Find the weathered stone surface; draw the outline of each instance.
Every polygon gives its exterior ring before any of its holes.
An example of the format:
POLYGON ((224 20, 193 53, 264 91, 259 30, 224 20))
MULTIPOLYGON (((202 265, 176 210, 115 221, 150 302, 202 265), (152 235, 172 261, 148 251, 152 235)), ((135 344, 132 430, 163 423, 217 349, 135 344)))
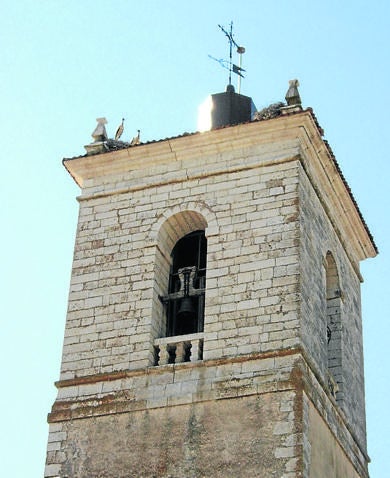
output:
POLYGON ((224 477, 228 476, 269 478, 283 475, 287 466, 291 469, 290 457, 296 455, 296 446, 285 447, 284 443, 293 426, 293 420, 280 408, 284 401, 293 401, 294 395, 288 392, 281 392, 276 398, 274 393, 231 400, 213 401, 147 410, 110 416, 102 416, 87 420, 75 420, 63 424, 67 439, 61 443, 61 449, 65 456, 59 475, 83 478, 94 476, 104 476, 108 478, 147 477, 224 477))
POLYGON ((309 426, 308 429, 308 440, 311 444, 310 451, 310 457, 308 467, 309 473, 308 478, 317 478, 317 476, 331 476, 337 478, 357 478, 361 476, 347 459, 344 451, 335 440, 326 423, 319 415, 317 411, 313 405, 308 403, 309 426))
MULTIPOLYGON (((58 395, 49 418, 50 429, 45 477, 77 478, 98 477, 193 477, 246 476, 296 478, 326 477, 345 478, 367 477, 359 260, 375 255, 375 246, 310 112, 301 112, 272 119, 103 154, 64 161, 67 168, 82 188, 58 395), (172 249, 181 236, 200 229, 205 231, 208 243, 204 331, 194 339, 192 362, 170 364, 165 340, 166 317, 159 296, 166 296, 172 249), (327 291, 326 257, 330 251, 335 259, 341 291, 332 309, 342 323, 337 329, 339 343, 332 351, 334 382, 341 387, 337 396, 329 389, 329 349, 327 345, 327 323, 331 309, 327 291), (321 455, 322 445, 332 464, 321 455), (156 358, 156 346, 160 347, 160 363, 156 358)), ((175 346, 182 360, 185 356, 184 342, 179 339, 175 346)))

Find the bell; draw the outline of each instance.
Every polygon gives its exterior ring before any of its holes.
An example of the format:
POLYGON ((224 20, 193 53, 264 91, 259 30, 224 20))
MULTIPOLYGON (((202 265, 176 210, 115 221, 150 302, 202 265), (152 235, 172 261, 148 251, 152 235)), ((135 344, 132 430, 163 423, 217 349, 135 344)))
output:
POLYGON ((185 334, 192 333, 196 332, 196 321, 197 315, 191 297, 186 297, 182 298, 179 309, 176 315, 176 320, 177 334, 180 335, 185 334))
POLYGON ((195 309, 194 309, 191 297, 186 297, 182 298, 179 309, 177 313, 177 317, 180 321, 183 317, 194 316, 195 314, 195 309))

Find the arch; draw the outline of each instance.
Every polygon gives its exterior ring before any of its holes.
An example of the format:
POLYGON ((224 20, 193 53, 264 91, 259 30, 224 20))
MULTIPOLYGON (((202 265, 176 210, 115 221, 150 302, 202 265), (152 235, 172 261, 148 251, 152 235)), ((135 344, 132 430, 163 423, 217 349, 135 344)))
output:
POLYGON ((340 295, 339 277, 335 260, 332 253, 328 250, 325 258, 326 268, 326 289, 327 297, 331 298, 333 296, 340 295))
MULTIPOLYGON (((204 229, 207 237, 218 234, 218 226, 216 216, 214 212, 209 206, 202 202, 190 201, 192 202, 184 202, 179 205, 166 209, 152 226, 150 234, 150 240, 155 244, 159 243, 161 236, 169 232, 170 228, 174 230, 178 222, 183 235, 177 235, 177 240, 184 235, 199 229, 204 229), (182 213, 184 216, 184 221, 180 221, 182 213)), ((172 234, 172 249, 174 245, 175 233, 172 234)))
POLYGON ((185 209, 184 205, 178 206, 167 210, 158 220, 154 225, 151 235, 151 239, 155 241, 156 246, 155 261, 155 273, 153 299, 153 335, 155 339, 167 336, 168 324, 166 305, 161 299, 170 293, 169 288, 172 259, 171 254, 176 244, 183 238, 197 231, 204 231, 204 237, 211 230, 215 232, 217 228, 215 215, 211 210, 203 205, 190 203, 186 206, 193 206, 189 209, 185 209))
POLYGON ((164 221, 157 236, 157 244, 170 254, 177 242, 183 237, 197 230, 207 230, 208 224, 203 215, 196 211, 192 210, 185 210, 172 215, 164 221))
POLYGON ((332 253, 328 251, 325 258, 326 278, 326 319, 327 331, 326 335, 327 339, 327 364, 329 379, 329 387, 337 401, 341 400, 343 390, 342 357, 342 331, 341 308, 341 296, 339 276, 336 263, 332 253))

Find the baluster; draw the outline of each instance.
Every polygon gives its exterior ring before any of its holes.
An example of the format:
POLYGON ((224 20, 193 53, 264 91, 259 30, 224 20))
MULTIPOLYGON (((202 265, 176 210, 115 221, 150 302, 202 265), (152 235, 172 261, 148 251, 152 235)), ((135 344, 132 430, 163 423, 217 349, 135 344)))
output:
POLYGON ((159 358, 158 365, 164 365, 169 363, 169 357, 168 346, 162 344, 160 347, 159 354, 159 358))
POLYGON ((176 346, 176 363, 179 363, 184 362, 185 358, 185 343, 183 342, 178 342, 176 346))
POLYGON ((195 340, 197 339, 191 341, 192 345, 191 350, 190 361, 193 362, 198 361, 199 359, 199 340, 195 340))

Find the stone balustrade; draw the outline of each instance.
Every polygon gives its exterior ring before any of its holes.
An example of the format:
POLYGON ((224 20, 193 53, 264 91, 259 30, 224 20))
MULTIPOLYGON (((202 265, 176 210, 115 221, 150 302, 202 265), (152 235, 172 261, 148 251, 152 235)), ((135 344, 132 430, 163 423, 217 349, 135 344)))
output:
POLYGON ((154 345, 156 352, 156 358, 155 365, 163 365, 172 363, 195 362, 203 359, 203 345, 204 333, 196 333, 191 334, 159 338, 154 341, 154 345))

